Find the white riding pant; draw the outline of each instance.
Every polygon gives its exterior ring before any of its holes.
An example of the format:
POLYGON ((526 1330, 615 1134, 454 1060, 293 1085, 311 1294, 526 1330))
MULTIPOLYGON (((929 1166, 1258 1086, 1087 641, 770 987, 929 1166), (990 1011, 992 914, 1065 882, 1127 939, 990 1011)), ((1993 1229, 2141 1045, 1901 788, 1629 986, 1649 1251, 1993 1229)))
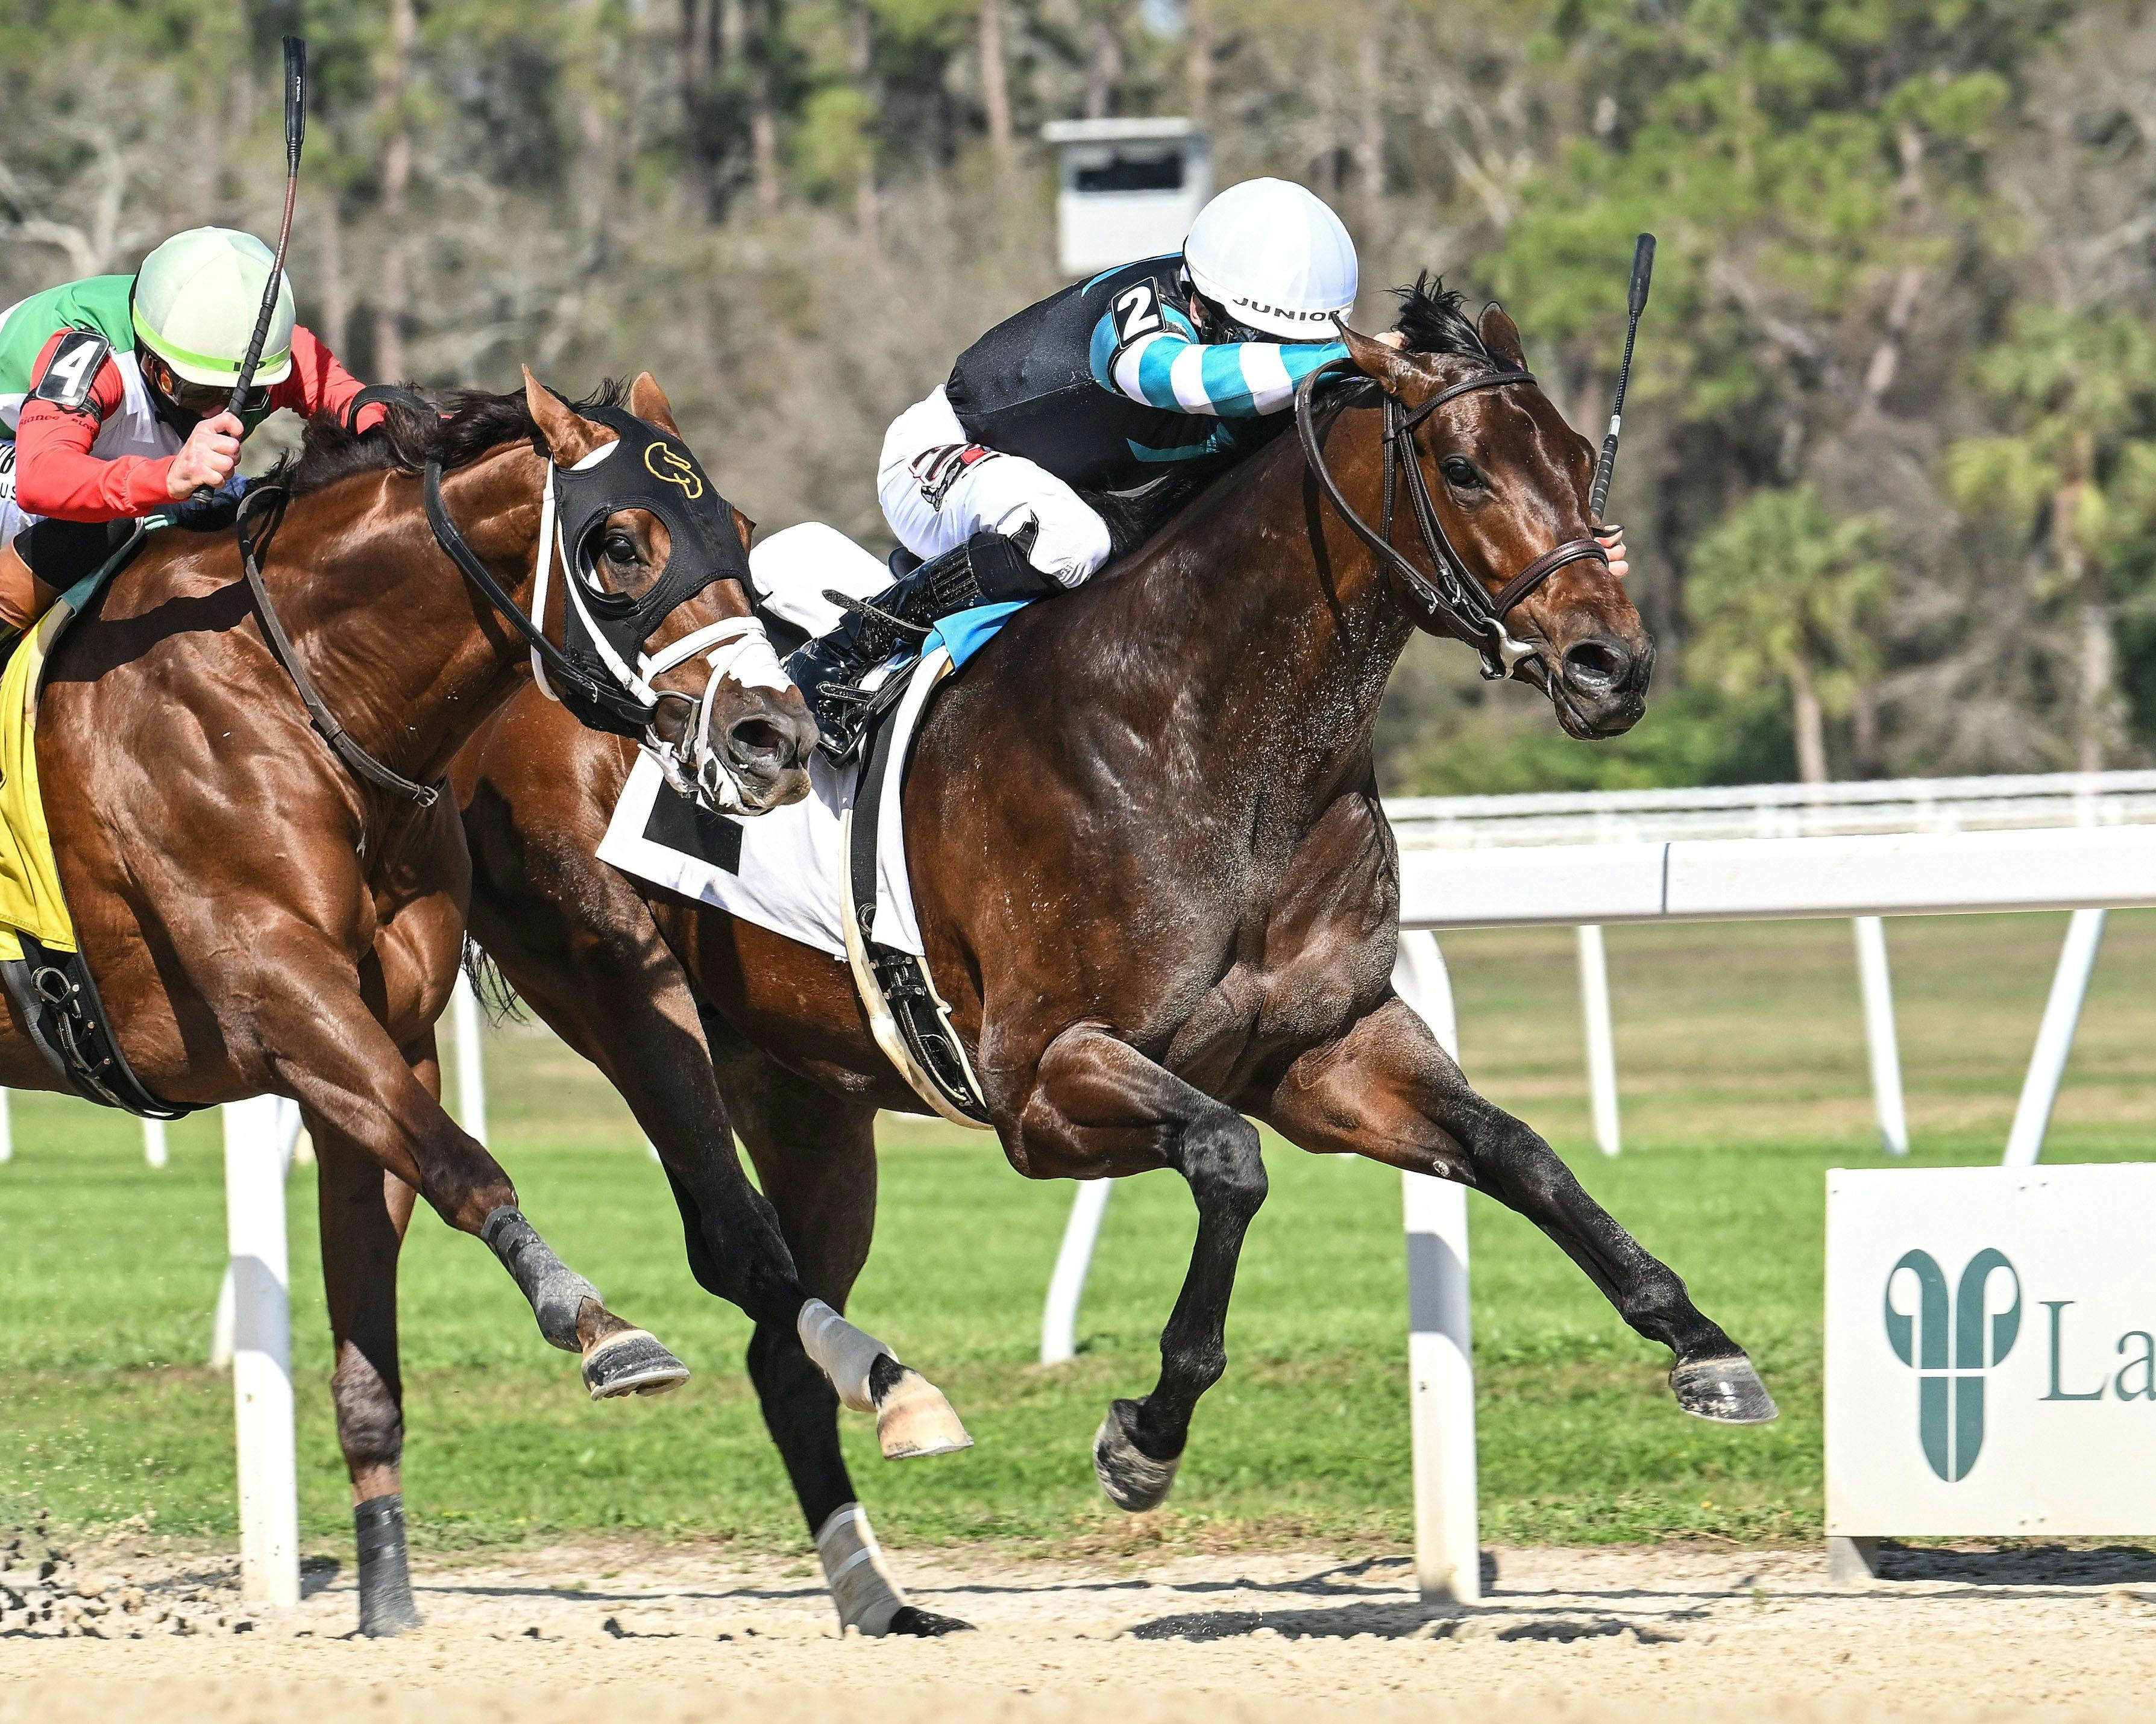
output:
POLYGON ((898 417, 886 433, 879 467, 879 495, 888 524, 904 546, 926 562, 958 547, 979 531, 1015 536, 1030 523, 1039 530, 1029 558, 1034 566, 1070 588, 1081 584, 1106 562, 1111 550, 1108 526, 1070 485, 1028 459, 986 449, 971 442, 941 387, 898 417))

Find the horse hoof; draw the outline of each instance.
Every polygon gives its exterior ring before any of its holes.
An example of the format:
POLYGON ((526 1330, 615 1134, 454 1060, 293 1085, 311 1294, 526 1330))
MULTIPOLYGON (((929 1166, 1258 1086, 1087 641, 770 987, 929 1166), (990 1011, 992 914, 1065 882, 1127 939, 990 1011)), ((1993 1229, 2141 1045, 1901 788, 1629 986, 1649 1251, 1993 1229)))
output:
POLYGON ((887 1460, 930 1457, 968 1449, 973 1442, 944 1394, 914 1370, 903 1368, 898 1382, 882 1397, 878 1405, 877 1434, 882 1455, 887 1460))
POLYGON ((1669 1383, 1682 1411, 1706 1420, 1739 1425, 1763 1424, 1776 1419, 1779 1410, 1748 1357, 1740 1353, 1729 1357, 1678 1362, 1671 1371, 1669 1383))
POLYGON ((401 1599, 371 1607, 363 1598, 358 1633, 366 1639, 395 1638, 424 1627, 424 1622, 408 1594, 401 1599))
POLYGON ((581 1374, 593 1401, 634 1394, 649 1395, 662 1393, 679 1387, 690 1375, 688 1368, 648 1331, 629 1328, 600 1341, 584 1357, 581 1374))
POLYGON ((1172 1488, 1181 1457, 1161 1460, 1148 1456, 1137 1448, 1132 1436, 1138 1404, 1127 1399, 1113 1402, 1096 1436, 1093 1451, 1094 1467, 1104 1492, 1114 1504, 1129 1512, 1143 1512, 1158 1506, 1172 1488))
POLYGON ((884 1632, 890 1636, 932 1638, 955 1633, 976 1631, 973 1625, 957 1619, 926 1611, 910 1604, 900 1607, 884 1632))

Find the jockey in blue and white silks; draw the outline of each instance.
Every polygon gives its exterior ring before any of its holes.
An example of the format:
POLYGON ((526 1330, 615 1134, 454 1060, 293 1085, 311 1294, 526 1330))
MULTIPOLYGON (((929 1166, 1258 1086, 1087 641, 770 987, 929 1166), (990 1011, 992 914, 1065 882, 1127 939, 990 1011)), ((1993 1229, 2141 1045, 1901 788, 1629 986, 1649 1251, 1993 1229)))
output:
POLYGON ((1332 331, 1356 299, 1359 272, 1353 244, 1337 216, 1315 195, 1292 182, 1260 178, 1220 192, 1198 215, 1181 254, 1128 264, 1055 294, 998 325, 961 355, 947 381, 891 424, 880 459, 879 495, 893 533, 923 565, 795 657, 789 669, 823 725, 825 751, 842 761, 852 753, 865 710, 856 680, 902 644, 890 619, 919 627, 972 603, 1043 596, 1081 584, 1109 559, 1111 530, 1080 491, 1134 492, 1172 471, 1209 476, 1258 448, 1284 425, 1297 382, 1346 351, 1332 331))
POLYGON ((986 531, 1015 538, 1031 526, 1030 564, 1065 587, 1079 585, 1108 559, 1109 529, 1077 491, 1132 492, 1169 472, 1224 467, 1270 439, 1303 375, 1347 351, 1332 336, 1334 319, 1353 305, 1359 280, 1355 247, 1337 215, 1310 192, 1287 182, 1260 178, 1222 192, 1199 214, 1181 254, 1132 263, 1060 292, 998 325, 959 357, 947 382, 891 425, 880 460, 879 491, 888 522, 909 552, 932 561, 986 531))

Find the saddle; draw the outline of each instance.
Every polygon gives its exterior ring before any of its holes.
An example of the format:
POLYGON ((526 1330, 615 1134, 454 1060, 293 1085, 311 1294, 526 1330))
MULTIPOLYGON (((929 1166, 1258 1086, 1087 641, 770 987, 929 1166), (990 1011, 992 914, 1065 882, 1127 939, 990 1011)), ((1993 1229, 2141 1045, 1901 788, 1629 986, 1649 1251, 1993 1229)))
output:
POLYGON ((109 557, 69 587, 16 646, 0 675, 0 979, 36 1045, 68 1088, 87 1100, 151 1119, 182 1119, 197 1109, 163 1101, 141 1082, 125 1059, 87 964, 79 950, 44 814, 36 756, 37 707, 44 667, 54 645, 74 620, 97 603, 111 580, 138 556, 151 531, 172 524, 173 511, 161 511, 141 521, 109 557))

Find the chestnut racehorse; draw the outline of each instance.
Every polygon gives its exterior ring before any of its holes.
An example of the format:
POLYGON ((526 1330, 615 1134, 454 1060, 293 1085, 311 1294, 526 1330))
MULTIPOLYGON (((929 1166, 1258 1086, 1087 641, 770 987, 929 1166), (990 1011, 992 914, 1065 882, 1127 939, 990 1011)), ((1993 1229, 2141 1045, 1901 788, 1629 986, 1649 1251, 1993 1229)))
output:
MULTIPOLYGON (((508 1174, 442 1111, 434 1024, 450 994, 464 940, 469 864, 454 800, 429 791, 480 726, 530 680, 531 645, 462 573, 446 546, 457 537, 521 612, 531 609, 543 487, 622 436, 625 420, 693 465, 649 374, 588 406, 603 425, 530 381, 521 395, 462 397, 449 418, 395 406, 386 428, 356 439, 323 421, 309 428, 310 450, 281 482, 290 501, 259 554, 263 578, 300 664, 359 750, 405 783, 403 793, 362 780, 311 727, 292 678, 271 652, 230 537, 159 531, 51 651, 40 705, 36 762, 74 930, 126 1061, 154 1096, 184 1106, 273 1093, 297 1100, 319 1154, 322 1250, 336 1358, 333 1398, 357 1502, 362 1562, 393 1545, 398 1584, 375 1599, 378 1619, 408 1619, 395 1465, 399 1428, 393 1305, 372 1296, 393 1266, 416 1194, 459 1231, 485 1236, 526 1290, 548 1341, 580 1354, 594 1396, 672 1386, 683 1367, 557 1260, 521 1213, 508 1174), (437 537, 423 506, 423 470, 438 473, 449 538, 437 537)), ((667 593, 700 587, 658 627, 654 646, 747 614, 737 527, 721 516, 730 562, 685 543, 651 511, 624 508, 599 521, 584 579, 593 605, 632 604, 680 561, 667 593)), ((660 681, 715 703, 707 726, 748 809, 798 798, 814 730, 796 690, 706 677, 688 664, 660 681)), ((727 1243, 741 1273, 769 1278, 768 1310, 804 1300, 775 1226, 727 1243)), ((0 1085, 63 1089, 11 998, 0 1018, 0 1085)), ((560 634, 564 583, 537 624, 560 634)))
MULTIPOLYGON (((1400 321, 1406 351, 1351 335, 1364 385, 1318 407, 1309 433, 1336 492, 1296 436, 1283 436, 1207 490, 1110 575, 1018 613, 929 709, 904 788, 905 829, 921 935, 1010 1163, 1029 1178, 1107 1178, 1170 1166, 1188 1181, 1199 1223, 1151 1393, 1112 1403, 1095 1441, 1096 1470, 1111 1500, 1132 1511, 1159 1503, 1170 1486, 1199 1398, 1225 1368, 1224 1324, 1244 1234, 1267 1192, 1255 1118, 1307 1151, 1349 1152, 1471 1185, 1535 1221, 1641 1333, 1671 1347, 1678 1404, 1699 1417, 1747 1424, 1774 1416, 1774 1404, 1743 1350, 1691 1302, 1682 1281, 1601 1209, 1534 1131, 1479 1096, 1391 985, 1399 913, 1397 854, 1373 781, 1372 732, 1387 680, 1415 628, 1434 628, 1432 542, 1414 513, 1382 507, 1393 536, 1383 552, 1342 515, 1379 519, 1389 445, 1419 464, 1440 542, 1499 614, 1508 661, 1547 691, 1567 731, 1584 738, 1621 733, 1641 716, 1653 649, 1635 609, 1589 540, 1593 451, 1532 381, 1512 321, 1493 306, 1476 326, 1450 295, 1417 290, 1400 321), (1390 439, 1379 406, 1409 422, 1390 439)), ((927 1111, 877 1048, 846 966, 768 931, 627 880, 593 859, 631 758, 528 696, 509 708, 454 770, 475 864, 472 930, 528 1002, 612 1080, 668 1161, 697 1278, 721 1288, 701 1201, 679 1172, 686 1157, 720 1162, 745 1140, 807 1285, 839 1306, 866 1257, 875 1203, 874 1113, 927 1111)), ((827 1388, 784 1325, 758 1326, 747 1362, 812 1532, 855 1510, 827 1388)), ((934 1632, 952 1625, 881 1598, 864 1603, 834 1586, 842 1617, 869 1631, 934 1632)))

